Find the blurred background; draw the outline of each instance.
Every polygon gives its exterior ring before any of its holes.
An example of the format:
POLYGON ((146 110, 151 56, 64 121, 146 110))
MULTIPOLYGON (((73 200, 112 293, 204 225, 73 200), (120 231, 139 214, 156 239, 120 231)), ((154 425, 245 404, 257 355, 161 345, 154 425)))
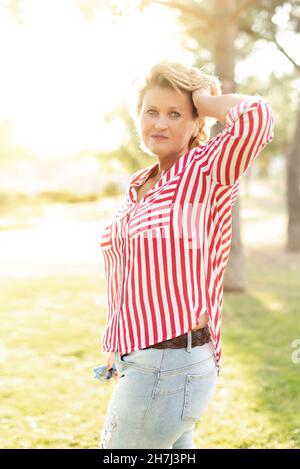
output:
MULTIPOLYGON (((198 448, 300 448, 299 392, 300 360, 300 9, 298 1, 240 0, 111 1, 91 0, 0 0, 0 275, 1 279, 0 300, 1 328, 0 347, 0 448, 96 448, 114 383, 100 384, 94 380, 91 368, 105 362, 100 341, 106 318, 107 306, 104 266, 99 244, 101 230, 122 199, 128 178, 134 171, 152 164, 153 160, 139 149, 139 140, 128 111, 134 97, 134 84, 154 63, 164 59, 184 62, 214 72, 221 80, 223 93, 260 94, 271 103, 275 119, 274 138, 242 179, 239 197, 234 207, 234 235, 225 284, 223 320, 223 357, 218 389, 208 411, 196 425, 196 443, 198 448)), ((211 135, 222 129, 216 124, 211 135)))

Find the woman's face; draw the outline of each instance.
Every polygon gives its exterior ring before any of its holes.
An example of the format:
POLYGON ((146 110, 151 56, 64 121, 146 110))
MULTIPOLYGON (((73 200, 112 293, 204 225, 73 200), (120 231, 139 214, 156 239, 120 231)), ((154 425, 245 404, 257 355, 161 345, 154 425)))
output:
POLYGON ((180 94, 172 88, 164 88, 157 86, 153 86, 146 91, 144 97, 141 112, 139 117, 141 138, 148 150, 155 155, 163 157, 177 158, 184 154, 188 151, 188 145, 192 136, 197 133, 198 127, 197 121, 192 114, 192 104, 189 95, 185 93, 180 94), (156 135, 164 136, 166 138, 161 138, 156 135))

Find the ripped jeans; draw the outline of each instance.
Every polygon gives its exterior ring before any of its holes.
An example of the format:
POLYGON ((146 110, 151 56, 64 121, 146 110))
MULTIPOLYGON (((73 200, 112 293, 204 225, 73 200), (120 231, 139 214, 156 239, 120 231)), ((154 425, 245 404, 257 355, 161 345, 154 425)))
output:
POLYGON ((217 372, 212 343, 210 342, 203 345, 191 348, 189 343, 186 348, 174 349, 161 349, 149 348, 131 352, 120 357, 119 352, 115 353, 115 363, 118 374, 118 381, 114 387, 105 418, 104 426, 100 433, 100 449, 149 449, 153 448, 176 449, 196 448, 194 441, 194 431, 195 425, 207 408, 215 391, 217 380, 217 372))

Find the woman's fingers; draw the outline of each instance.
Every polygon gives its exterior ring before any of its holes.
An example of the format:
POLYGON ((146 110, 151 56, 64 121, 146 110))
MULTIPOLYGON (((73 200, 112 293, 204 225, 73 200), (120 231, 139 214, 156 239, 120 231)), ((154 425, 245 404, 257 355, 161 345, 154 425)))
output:
POLYGON ((211 96, 211 95, 210 91, 206 88, 199 88, 195 90, 194 90, 192 94, 192 97, 195 107, 197 107, 197 98, 203 96, 211 96))
POLYGON ((108 369, 112 368, 113 364, 115 360, 115 352, 111 352, 108 357, 107 362, 107 367, 108 369))

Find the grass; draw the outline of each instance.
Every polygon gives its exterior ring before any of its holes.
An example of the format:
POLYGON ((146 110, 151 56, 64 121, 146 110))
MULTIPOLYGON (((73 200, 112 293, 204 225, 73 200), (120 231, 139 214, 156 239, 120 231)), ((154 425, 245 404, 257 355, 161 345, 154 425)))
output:
POLYGON ((92 367, 99 363, 100 333, 104 323, 104 308, 97 307, 100 282, 94 278, 75 276, 57 276, 44 279, 17 280, 2 283, 1 296, 1 318, 4 356, 1 365, 1 387, 0 448, 88 448, 97 447, 98 427, 102 422, 104 410, 111 389, 110 385, 103 388, 94 382, 92 367))
MULTIPOLYGON (((107 406, 115 382, 100 385, 93 377, 92 368, 106 360, 101 351, 101 335, 105 324, 106 304, 104 273, 77 269, 64 271, 58 267, 56 273, 42 276, 32 275, 1 279, 0 306, 1 333, 0 352, 0 448, 97 448, 107 406)), ((246 248, 247 291, 242 294, 224 294, 222 337, 223 351, 221 372, 216 392, 208 410, 196 426, 196 443, 198 448, 300 448, 299 377, 300 365, 292 362, 292 341, 300 337, 299 307, 300 303, 300 255, 286 254, 283 249, 271 244, 261 246, 257 245, 246 248)), ((91 221, 99 212, 91 202, 85 210, 80 204, 80 218, 91 221)), ((76 215, 72 204, 72 219, 76 215)), ((69 212, 65 205, 67 218, 69 212)))
POLYGON ((300 365, 292 362, 292 341, 300 336, 299 312, 300 298, 299 286, 300 270, 300 255, 296 257, 282 252, 274 259, 276 253, 260 253, 256 257, 251 250, 247 256, 247 265, 248 287, 247 292, 239 295, 225 294, 223 313, 223 327, 222 331, 223 357, 218 389, 207 413, 197 425, 198 433, 198 447, 211 448, 300 448, 300 415, 299 406, 300 396, 299 379, 300 365))

